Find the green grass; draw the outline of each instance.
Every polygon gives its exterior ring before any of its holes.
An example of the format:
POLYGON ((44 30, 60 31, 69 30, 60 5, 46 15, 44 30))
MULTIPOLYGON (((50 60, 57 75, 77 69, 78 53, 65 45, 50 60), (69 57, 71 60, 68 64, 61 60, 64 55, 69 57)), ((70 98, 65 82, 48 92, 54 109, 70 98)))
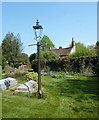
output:
MULTIPOLYGON (((98 101, 97 88, 97 82, 98 78, 94 77, 82 77, 64 78, 60 78, 58 79, 52 78, 49 76, 42 76, 42 90, 44 94, 44 98, 40 99, 38 99, 38 97, 36 93, 35 93, 32 95, 23 95, 21 94, 13 95, 13 93, 16 88, 11 89, 13 90, 8 90, 3 92, 2 101, 2 117, 5 118, 97 118, 99 117, 97 113, 99 109, 98 101)), ((23 83, 27 81, 24 80, 24 77, 22 77, 18 79, 18 86, 23 83)))

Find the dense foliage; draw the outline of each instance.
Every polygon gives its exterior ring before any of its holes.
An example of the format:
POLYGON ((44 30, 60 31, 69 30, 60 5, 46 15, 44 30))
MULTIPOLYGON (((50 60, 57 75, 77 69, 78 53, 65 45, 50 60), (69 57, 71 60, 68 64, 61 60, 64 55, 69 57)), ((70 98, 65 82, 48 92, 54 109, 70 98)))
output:
POLYGON ((48 36, 44 35, 41 41, 41 50, 45 51, 43 50, 49 50, 49 47, 53 48, 51 49, 55 48, 55 46, 49 38, 48 36))
POLYGON ((56 60, 48 61, 47 62, 47 66, 50 67, 50 70, 55 71, 60 71, 71 72, 80 73, 84 73, 89 75, 96 74, 98 77, 99 73, 99 57, 95 56, 97 57, 86 57, 72 58, 67 58, 69 57, 62 58, 58 60, 54 61, 56 60))
POLYGON ((28 81, 31 80, 37 81, 38 79, 38 74, 35 72, 30 72, 25 75, 25 76, 28 81))
MULTIPOLYGON (((6 73, 5 76, 7 77, 18 78, 26 75, 27 73, 27 71, 20 71, 18 68, 16 72, 6 73)), ((13 69, 12 67, 11 69, 13 69)))
MULTIPOLYGON (((41 51, 40 57, 41 59, 41 69, 45 68, 43 69, 48 70, 49 69, 46 64, 47 64, 47 61, 51 61, 55 60, 55 61, 59 59, 59 57, 55 52, 49 51, 41 51)), ((29 58, 31 64, 33 69, 34 69, 35 72, 39 71, 38 70, 38 65, 37 54, 32 54, 29 58)))
POLYGON ((99 41, 96 42, 96 48, 95 46, 97 56, 99 56, 99 41))
POLYGON ((96 44, 96 46, 99 46, 99 41, 97 41, 96 44))
MULTIPOLYGON (((79 42, 74 44, 76 44, 76 52, 74 54, 68 55, 68 57, 61 58, 54 52, 48 50, 48 45, 46 48, 46 44, 42 44, 44 49, 41 49, 41 70, 44 69, 44 71, 60 71, 71 72, 82 73, 86 73, 90 74, 90 75, 94 73, 94 74, 98 75, 99 58, 96 56, 96 52, 94 48, 92 46, 92 48, 84 46, 84 44, 79 42)), ((31 65, 32 63, 32 69, 33 67, 34 71, 37 71, 38 66, 37 62, 38 64, 37 57, 37 53, 33 54, 32 54, 29 59, 30 59, 31 65)), ((95 44, 98 45, 98 42, 95 44)))
MULTIPOLYGON (((72 54, 69 55, 69 57, 75 57, 88 56, 95 56, 96 54, 94 49, 91 49, 83 45, 85 44, 79 42, 77 43, 75 43, 76 48, 76 52, 72 54)), ((71 46, 71 45, 70 44, 70 46, 71 46)))
POLYGON ((4 69, 6 64, 6 60, 3 56, 2 58, 2 69, 4 69))
POLYGON ((81 58, 76 58, 70 59, 70 64, 68 65, 72 67, 70 67, 72 71, 77 72, 83 73, 86 72, 92 73, 92 72, 98 75, 97 73, 97 69, 99 69, 99 68, 97 68, 98 63, 99 61, 99 57, 79 57, 81 58))
POLYGON ((2 49, 0 45, 0 66, 2 63, 2 49))
MULTIPOLYGON (((46 66, 47 61, 58 60, 59 58, 59 54, 58 56, 55 52, 49 51, 49 47, 51 47, 53 49, 55 47, 51 40, 47 37, 49 36, 44 35, 42 39, 40 45, 41 43, 40 49, 41 47, 40 53, 41 65, 41 69, 43 69, 44 67, 45 71, 51 70, 46 66)), ((32 68, 33 68, 35 72, 37 72, 38 66, 38 54, 36 53, 32 54, 31 54, 29 58, 30 64, 31 62, 32 68)))
POLYGON ((30 55, 29 59, 30 63, 33 63, 31 62, 37 58, 37 53, 34 53, 30 55))
POLYGON ((14 35, 13 33, 10 33, 6 34, 6 36, 3 41, 2 44, 2 54, 8 62, 10 66, 11 61, 13 63, 17 60, 18 56, 22 49, 21 50, 22 43, 20 41, 20 36, 19 35, 15 36, 14 35))
POLYGON ((55 52, 51 51, 41 51, 41 60, 44 61, 50 61, 59 59, 59 54, 58 56, 55 52))
POLYGON ((18 61, 22 63, 23 64, 27 64, 28 62, 28 55, 25 53, 20 53, 18 59, 18 61))
POLYGON ((5 65, 4 64, 4 60, 8 62, 9 66, 16 67, 18 67, 20 64, 21 62, 21 64, 29 62, 28 61, 28 55, 24 53, 20 53, 22 52, 22 47, 23 43, 21 43, 21 39, 19 34, 18 33, 16 37, 13 33, 10 33, 6 34, 6 35, 4 39, 3 39, 2 43, 1 47, 2 45, 2 54, 3 60, 2 58, 3 62, 2 60, 3 65, 3 69, 5 65))

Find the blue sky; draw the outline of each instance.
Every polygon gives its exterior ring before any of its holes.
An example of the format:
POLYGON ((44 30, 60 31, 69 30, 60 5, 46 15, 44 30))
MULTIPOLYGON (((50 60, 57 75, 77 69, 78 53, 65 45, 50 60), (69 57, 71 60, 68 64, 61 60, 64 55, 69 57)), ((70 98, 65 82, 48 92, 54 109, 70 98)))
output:
POLYGON ((85 44, 83 45, 94 44, 97 42, 97 2, 36 2, 3 2, 2 5, 2 39, 4 39, 4 38, 8 32, 13 32, 15 36, 16 35, 19 33, 21 37, 21 41, 23 44, 23 48, 24 48, 23 52, 29 55, 36 52, 36 46, 29 47, 28 45, 36 43, 36 41, 34 39, 34 32, 32 26, 35 25, 37 19, 39 19, 40 24, 43 26, 43 32, 42 36, 45 35, 47 35, 54 44, 57 49, 60 46, 64 47, 68 47, 72 40, 72 36, 73 38, 74 36, 75 42, 80 42, 85 44))

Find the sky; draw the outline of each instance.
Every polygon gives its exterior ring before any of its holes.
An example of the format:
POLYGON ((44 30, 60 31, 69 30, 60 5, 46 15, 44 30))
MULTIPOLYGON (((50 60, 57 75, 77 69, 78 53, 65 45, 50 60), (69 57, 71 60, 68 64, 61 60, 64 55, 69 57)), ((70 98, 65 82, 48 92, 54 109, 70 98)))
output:
POLYGON ((51 41, 52 41, 56 48, 59 48, 59 46, 65 47, 69 47, 69 44, 71 44, 72 38, 73 37, 75 41, 76 42, 80 42, 87 46, 89 44, 95 44, 97 41, 97 2, 3 2, 2 5, 2 40, 3 40, 7 33, 10 32, 14 33, 14 35, 17 35, 19 33, 21 37, 21 41, 23 44, 23 48, 24 48, 23 52, 29 55, 36 52, 37 48, 37 46, 29 46, 27 45, 33 44, 37 43, 36 42, 34 38, 34 32, 32 26, 36 25, 36 20, 38 19, 40 24, 43 26, 43 30, 42 37, 45 35, 48 36, 51 41))

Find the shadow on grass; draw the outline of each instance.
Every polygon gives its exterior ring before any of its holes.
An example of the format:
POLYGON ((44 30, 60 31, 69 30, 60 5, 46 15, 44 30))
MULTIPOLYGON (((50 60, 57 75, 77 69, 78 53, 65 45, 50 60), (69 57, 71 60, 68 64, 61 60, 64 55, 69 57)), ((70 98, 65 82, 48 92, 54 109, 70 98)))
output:
POLYGON ((78 100, 76 97, 76 100, 81 102, 82 97, 85 101, 86 100, 89 98, 82 96, 85 94, 89 94, 91 95, 90 98, 95 100, 99 100, 99 97, 95 97, 98 96, 98 78, 94 77, 88 77, 83 79, 83 76, 81 80, 81 78, 72 79, 74 78, 70 79, 70 78, 61 82, 58 82, 56 83, 58 88, 59 88, 59 92, 61 96, 73 97, 72 96, 72 95, 77 94, 79 94, 80 95, 78 100))

